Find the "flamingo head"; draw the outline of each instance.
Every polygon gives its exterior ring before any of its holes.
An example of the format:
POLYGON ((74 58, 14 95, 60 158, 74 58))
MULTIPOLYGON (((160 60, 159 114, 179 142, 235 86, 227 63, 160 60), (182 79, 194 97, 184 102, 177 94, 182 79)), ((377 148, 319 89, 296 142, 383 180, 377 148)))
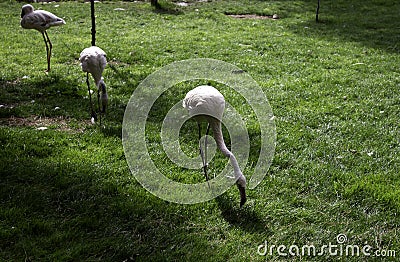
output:
POLYGON ((23 6, 22 9, 21 14, 21 18, 22 18, 27 14, 32 13, 34 10, 33 6, 29 4, 27 4, 23 6))

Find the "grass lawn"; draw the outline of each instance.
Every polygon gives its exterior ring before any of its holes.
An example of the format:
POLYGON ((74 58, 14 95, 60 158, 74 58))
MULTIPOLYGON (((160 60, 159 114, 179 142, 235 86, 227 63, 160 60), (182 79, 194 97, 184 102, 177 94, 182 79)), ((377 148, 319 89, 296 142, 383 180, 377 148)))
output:
MULTIPOLYGON (((96 4, 96 44, 106 51, 109 63, 103 75, 107 84, 110 101, 103 127, 91 124, 85 74, 81 70, 78 59, 80 52, 91 44, 90 5, 81 1, 33 4, 36 9, 44 9, 64 18, 66 25, 47 30, 53 44, 52 71, 46 76, 46 52, 41 33, 23 29, 19 25, 22 2, 7 0, 0 3, 0 142, 0 261, 293 261, 393 261, 400 252, 400 146, 400 55, 400 4, 395 0, 321 1, 320 23, 315 22, 316 0, 292 1, 279 0, 273 1, 250 0, 188 1, 188 6, 178 6, 169 1, 161 3, 164 9, 156 12, 147 2, 106 1, 96 4), (129 171, 122 144, 122 124, 125 108, 133 92, 148 75, 173 62, 193 58, 212 58, 230 63, 250 74, 263 90, 274 113, 277 137, 274 158, 266 176, 259 186, 248 192, 248 203, 240 209, 237 188, 233 187, 214 200, 192 205, 170 203, 154 196, 141 186, 129 171), (288 251, 296 252, 295 247, 314 246, 318 252, 329 244, 336 245, 336 256, 326 248, 322 255, 291 256, 288 251), (279 15, 279 19, 237 19, 227 14, 279 15), (360 247, 360 256, 346 255, 346 244, 360 247), (273 254, 260 255, 266 242, 273 254), (338 234, 344 234, 347 240, 338 246, 338 234), (361 248, 368 245, 370 256, 362 255, 361 248), (285 246, 286 257, 278 252, 278 245, 285 246)), ((184 170, 168 160, 160 142, 160 131, 165 114, 194 86, 184 82, 169 90, 156 101, 146 123, 146 142, 152 159, 162 172, 178 180, 196 183, 205 181, 201 170, 184 170)), ((251 143, 249 161, 242 169, 249 179, 252 175, 259 151, 260 128, 254 113, 241 96, 228 88, 221 87, 227 100, 239 112, 245 122, 251 143)), ((180 139, 184 152, 194 157, 198 153, 196 123, 189 121, 183 127, 180 139)), ((210 165, 210 172, 219 173, 229 162, 218 153, 210 165)))

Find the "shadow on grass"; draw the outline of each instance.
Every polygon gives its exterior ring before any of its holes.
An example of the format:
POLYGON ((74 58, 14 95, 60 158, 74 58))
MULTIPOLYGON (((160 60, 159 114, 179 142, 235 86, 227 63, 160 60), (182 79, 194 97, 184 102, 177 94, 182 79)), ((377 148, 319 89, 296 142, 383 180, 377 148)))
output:
MULTIPOLYGON (((314 16, 308 18, 304 17, 307 22, 299 21, 298 25, 293 25, 292 30, 298 34, 321 39, 324 38, 337 41, 338 37, 342 42, 357 42, 367 47, 382 49, 388 52, 392 52, 396 53, 400 51, 400 47, 398 44, 400 41, 400 33, 399 35, 400 22, 398 15, 400 11, 400 4, 396 1, 377 1, 369 0, 365 1, 361 0, 349 1, 341 0, 339 1, 321 1, 319 18, 320 22, 316 23, 314 16)), ((304 1, 308 10, 316 9, 317 1, 312 0, 304 1)))
POLYGON ((2 83, 3 87, 2 93, 0 96, 0 103, 3 105, 0 109, 0 118, 17 117, 28 117, 32 115, 42 117, 62 117, 80 119, 89 117, 89 102, 86 103, 82 95, 85 91, 76 83, 71 80, 56 75, 35 79, 17 80, 11 83, 7 81, 2 83))
POLYGON ((118 261, 158 261, 166 255, 177 258, 181 256, 179 246, 185 243, 195 243, 199 253, 206 253, 210 246, 205 239, 195 238, 189 234, 185 234, 186 230, 182 225, 189 219, 185 214, 178 214, 173 206, 150 195, 136 183, 123 182, 118 183, 107 179, 108 171, 100 168, 84 159, 80 165, 66 161, 54 163, 42 158, 24 158, 16 166, 12 159, 5 159, 3 154, 0 185, 1 210, 0 214, 1 226, 0 235, 2 240, 0 246, 2 252, 1 259, 11 260, 24 258, 29 261, 45 258, 49 260, 95 260, 118 261))
MULTIPOLYGON (((0 109, 0 118, 20 117, 24 118, 32 116, 53 118, 61 117, 79 120, 90 120, 90 104, 88 96, 87 85, 72 79, 68 79, 56 74, 40 77, 33 79, 11 81, 0 81, 0 83, 3 87, 3 91, 0 96, 0 103, 2 106, 0 109)), ((121 137, 122 130, 122 121, 126 104, 116 98, 110 96, 108 110, 104 120, 106 128, 102 130, 105 135, 121 137)), ((97 109, 97 96, 95 91, 92 95, 92 103, 95 110, 97 109)), ((92 89, 94 88, 92 83, 92 89)))
POLYGON ((161 14, 175 15, 179 15, 183 14, 183 11, 179 9, 177 5, 173 3, 165 1, 158 1, 156 6, 154 6, 154 13, 161 14))
POLYGON ((231 200, 225 193, 216 199, 218 206, 222 213, 223 218, 232 225, 237 226, 247 231, 252 233, 256 232, 266 234, 268 235, 273 233, 268 229, 268 223, 262 218, 250 207, 245 205, 241 208, 238 207, 238 201, 231 200))

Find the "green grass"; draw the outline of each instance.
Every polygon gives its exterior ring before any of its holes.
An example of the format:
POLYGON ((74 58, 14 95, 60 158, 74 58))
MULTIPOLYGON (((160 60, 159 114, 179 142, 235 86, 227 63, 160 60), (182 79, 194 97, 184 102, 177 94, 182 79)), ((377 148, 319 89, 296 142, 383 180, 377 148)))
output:
MULTIPOLYGON (((315 23, 316 1, 228 1, 192 2, 188 7, 175 7, 169 2, 162 3, 164 10, 154 11, 148 2, 104 2, 96 5, 97 25, 96 44, 106 51, 109 62, 104 74, 110 98, 110 105, 103 129, 90 124, 85 74, 80 69, 78 59, 81 49, 90 46, 90 5, 82 2, 64 2, 33 5, 52 12, 65 19, 67 25, 47 31, 53 43, 52 71, 46 76, 45 46, 39 32, 22 29, 19 24, 21 3, 12 0, 0 2, 0 86, 0 142, 0 261, 130 261, 196 261, 290 261, 383 260, 377 257, 306 257, 259 256, 256 248, 266 241, 271 245, 314 245, 318 247, 336 242, 336 236, 341 233, 348 235, 348 244, 363 246, 368 243, 376 249, 400 251, 399 235, 400 187, 399 124, 400 106, 399 5, 397 1, 369 0, 341 1, 321 1, 320 23, 315 23), (183 205, 166 202, 150 194, 131 175, 125 159, 121 138, 122 122, 125 108, 131 95, 140 82, 157 69, 176 61, 192 58, 213 58, 234 64, 251 75, 263 89, 276 117, 277 143, 273 162, 266 177, 256 189, 250 190, 248 203, 240 210, 237 189, 233 187, 215 200, 195 205, 183 205), (270 15, 276 13, 280 16, 279 20, 232 19, 225 14, 247 14, 270 15), (36 128, 45 125, 49 127, 42 132, 36 128)), ((203 182, 201 170, 185 170, 174 165, 167 159, 160 145, 160 130, 164 115, 192 87, 184 83, 163 95, 154 106, 146 126, 148 147, 156 165, 176 179, 191 183, 203 182)), ((243 98, 231 90, 221 87, 227 99, 244 117, 252 143, 249 164, 243 169, 250 178, 258 157, 260 131, 253 111, 243 103, 243 98)), ((181 132, 184 151, 193 156, 197 153, 195 123, 187 122, 181 132)), ((209 168, 217 174, 228 162, 218 154, 209 168)))

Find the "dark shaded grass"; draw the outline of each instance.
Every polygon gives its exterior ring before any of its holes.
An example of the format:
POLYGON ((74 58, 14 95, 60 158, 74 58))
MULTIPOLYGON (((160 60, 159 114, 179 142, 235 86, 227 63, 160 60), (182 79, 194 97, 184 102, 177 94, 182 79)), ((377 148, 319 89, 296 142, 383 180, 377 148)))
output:
MULTIPOLYGON (((0 210, 0 253, 3 260, 45 260, 168 261, 172 260, 245 261, 281 260, 281 256, 265 257, 257 256, 257 246, 267 241, 272 244, 324 245, 336 241, 337 234, 346 233, 349 244, 369 244, 377 248, 399 250, 398 235, 399 199, 398 195, 399 143, 398 117, 400 113, 398 56, 399 4, 394 1, 348 1, 322 2, 319 24, 314 23, 316 1, 217 1, 178 8, 179 13, 155 12, 147 3, 106 2, 96 5, 98 27, 97 44, 107 51, 110 64, 105 73, 111 99, 105 127, 85 126, 83 133, 65 132, 51 129, 40 132, 33 127, 1 126, 0 131, 1 151, 0 210), (225 194, 210 202, 188 206, 167 203, 146 192, 129 173, 121 144, 121 128, 124 110, 130 95, 145 77, 159 68, 174 61, 198 57, 209 57, 233 63, 252 75, 265 91, 276 117, 278 138, 275 158, 267 176, 259 187, 249 191, 249 201, 243 209, 238 208, 237 189, 233 187, 225 194), (264 15, 279 14, 280 20, 236 20, 225 16, 226 12, 264 15), (126 12, 110 12, 117 7, 123 7, 126 12)), ((6 106, 0 112, 1 118, 37 116, 55 117, 65 116, 78 122, 89 118, 87 91, 84 74, 80 70, 77 59, 81 50, 90 44, 90 19, 86 12, 89 5, 76 2, 37 6, 64 16, 68 26, 48 31, 54 43, 53 71, 47 76, 42 73, 45 68, 45 50, 39 33, 18 28, 20 4, 10 1, 1 3, 2 46, 0 78, 1 88, 0 103, 6 106)), ((179 170, 170 163, 165 164, 159 136, 160 123, 169 107, 182 98, 190 87, 183 85, 181 89, 166 94, 157 101, 147 124, 149 147, 154 149, 152 158, 167 172, 179 170)), ((249 118, 247 124, 252 142, 250 161, 257 160, 259 128, 247 107, 240 107, 244 100, 228 90, 223 95, 249 118)), ((188 122, 181 134, 188 153, 197 154, 195 123, 188 122)), ((176 178, 197 182, 203 179, 200 170, 184 174, 180 168, 176 178)), ((324 257, 326 261, 346 260, 357 261, 365 257, 324 257)), ((227 163, 221 156, 213 163, 216 172, 227 163)), ((321 257, 286 258, 320 261, 321 257)), ((246 174, 251 175, 252 167, 249 163, 246 174)))

